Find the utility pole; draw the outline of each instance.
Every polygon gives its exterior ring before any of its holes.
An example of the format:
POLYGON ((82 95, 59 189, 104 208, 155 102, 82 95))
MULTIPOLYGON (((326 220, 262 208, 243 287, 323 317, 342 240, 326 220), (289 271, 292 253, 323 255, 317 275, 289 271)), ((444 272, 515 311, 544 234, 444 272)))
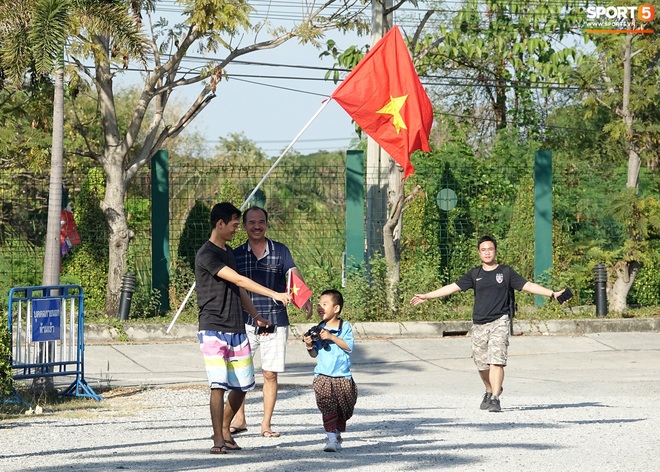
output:
MULTIPOLYGON (((391 157, 369 136, 367 150, 366 183, 367 187, 366 204, 366 228, 367 262, 377 251, 383 256, 383 228, 388 219, 388 182, 391 164, 391 157)), ((372 0, 372 35, 371 43, 373 47, 392 26, 392 14, 385 15, 385 11, 392 7, 392 0, 372 0)))

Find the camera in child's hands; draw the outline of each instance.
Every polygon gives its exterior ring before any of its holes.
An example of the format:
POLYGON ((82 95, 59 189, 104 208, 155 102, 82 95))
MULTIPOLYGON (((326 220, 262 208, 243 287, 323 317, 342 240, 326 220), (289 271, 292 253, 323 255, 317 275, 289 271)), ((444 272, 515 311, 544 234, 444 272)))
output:
POLYGON ((317 325, 310 327, 309 329, 304 335, 305 337, 309 337, 314 341, 321 340, 322 345, 324 349, 328 349, 328 344, 326 340, 321 339, 320 336, 321 331, 323 328, 317 325))

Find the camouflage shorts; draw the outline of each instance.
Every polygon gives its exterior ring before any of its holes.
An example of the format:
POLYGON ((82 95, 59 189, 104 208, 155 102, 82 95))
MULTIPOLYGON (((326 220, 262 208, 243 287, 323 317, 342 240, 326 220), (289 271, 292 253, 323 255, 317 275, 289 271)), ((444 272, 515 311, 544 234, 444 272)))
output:
POLYGON ((509 339, 509 329, 510 321, 508 315, 504 315, 500 318, 487 324, 474 324, 472 328, 472 356, 479 371, 488 370, 489 365, 500 365, 505 366, 507 362, 509 339))

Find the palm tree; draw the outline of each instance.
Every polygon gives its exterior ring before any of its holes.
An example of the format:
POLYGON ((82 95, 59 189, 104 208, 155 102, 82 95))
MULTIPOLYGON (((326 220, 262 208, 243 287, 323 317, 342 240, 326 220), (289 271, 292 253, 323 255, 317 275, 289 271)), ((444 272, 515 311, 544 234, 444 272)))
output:
POLYGON ((64 123, 64 46, 67 36, 67 26, 69 22, 71 4, 67 1, 59 2, 55 0, 39 1, 35 9, 31 27, 28 33, 28 37, 32 48, 36 71, 46 73, 54 69, 53 127, 52 138, 47 228, 42 285, 50 286, 59 284, 60 265, 60 227, 62 199, 63 149, 64 123))
POLYGON ((9 80, 17 87, 21 87, 25 73, 31 70, 38 74, 54 74, 53 124, 47 228, 42 284, 46 286, 58 285, 60 270, 60 226, 62 198, 64 115, 64 56, 67 40, 83 31, 93 35, 112 32, 116 47, 126 49, 132 57, 141 57, 144 51, 144 43, 126 3, 119 0, 3 0, 0 6, 0 16, 3 20, 3 39, 0 46, 0 61, 9 80))

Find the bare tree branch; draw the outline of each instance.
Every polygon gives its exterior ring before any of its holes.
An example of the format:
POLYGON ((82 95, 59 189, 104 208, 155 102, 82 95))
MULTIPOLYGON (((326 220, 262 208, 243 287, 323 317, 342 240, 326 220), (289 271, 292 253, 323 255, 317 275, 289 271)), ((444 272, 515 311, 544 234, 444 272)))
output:
POLYGON ((435 12, 435 10, 427 10, 425 14, 421 20, 420 23, 415 30, 412 40, 410 42, 410 47, 411 51, 415 51, 419 38, 425 27, 428 21, 433 15, 435 12))
POLYGON ((388 15, 399 9, 403 4, 408 3, 406 2, 410 0, 401 0, 395 5, 394 5, 391 7, 384 10, 384 15, 388 15))

